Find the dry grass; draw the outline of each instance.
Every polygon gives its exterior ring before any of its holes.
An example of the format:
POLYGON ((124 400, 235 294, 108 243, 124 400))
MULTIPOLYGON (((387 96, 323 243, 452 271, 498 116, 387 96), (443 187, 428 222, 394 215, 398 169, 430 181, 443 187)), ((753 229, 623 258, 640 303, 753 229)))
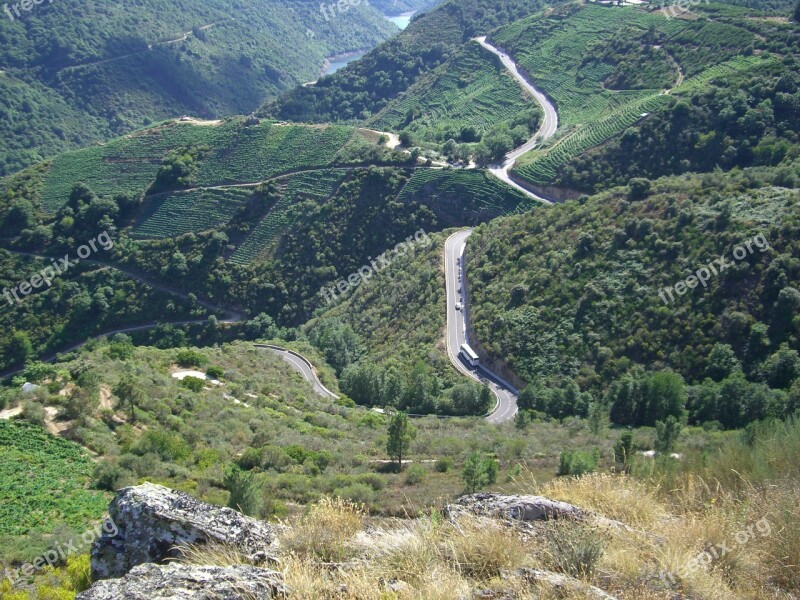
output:
POLYGON ((289 553, 304 558, 326 562, 341 562, 355 555, 351 539, 362 529, 365 512, 364 506, 338 498, 334 499, 326 498, 311 506, 308 512, 295 522, 280 540, 281 547, 289 553))

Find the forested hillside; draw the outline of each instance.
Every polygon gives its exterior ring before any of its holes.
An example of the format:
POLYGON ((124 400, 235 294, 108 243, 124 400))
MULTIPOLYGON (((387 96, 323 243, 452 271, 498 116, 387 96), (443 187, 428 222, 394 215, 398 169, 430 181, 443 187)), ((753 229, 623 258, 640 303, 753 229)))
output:
POLYGON ((731 176, 719 174, 649 181, 633 180, 630 186, 547 210, 500 220, 478 227, 468 243, 467 258, 474 330, 481 346, 507 371, 513 371, 527 386, 519 405, 558 417, 587 414, 588 401, 571 402, 562 394, 572 386, 611 406, 613 420, 622 424, 651 425, 668 414, 681 418, 684 403, 688 406, 690 422, 720 421, 724 427, 740 427, 768 416, 784 417, 798 408, 800 368, 798 319, 800 279, 798 267, 798 190, 785 187, 777 170, 750 170, 731 176), (675 404, 658 408, 646 406, 647 386, 672 386, 675 404))
POLYGON ((62 154, 51 161, 5 179, 0 216, 6 237, 2 286, 12 289, 42 266, 42 261, 19 253, 61 257, 103 231, 109 231, 115 246, 91 257, 95 264, 82 264, 46 289, 9 305, 0 317, 6 325, 2 339, 3 369, 113 328, 152 322, 192 320, 209 315, 209 305, 199 306, 188 294, 228 307, 234 306, 253 317, 264 312, 284 327, 302 324, 325 300, 320 291, 350 274, 421 228, 430 233, 449 226, 474 224, 530 207, 534 202, 480 171, 436 168, 413 153, 394 151, 378 144, 375 133, 344 126, 300 126, 233 118, 221 123, 168 122, 95 147, 62 154), (145 289, 136 275, 183 296, 145 289))
POLYGON ((4 12, 0 21, 0 140, 0 175, 13 172, 61 151, 108 139, 164 119, 189 114, 206 119, 251 112, 267 99, 302 82, 317 78, 325 57, 348 50, 373 47, 398 29, 367 3, 349 8, 345 18, 326 19, 318 4, 301 0, 244 1, 212 0, 208 2, 147 0, 135 3, 111 3, 99 1, 61 0, 36 6, 12 19, 4 12))

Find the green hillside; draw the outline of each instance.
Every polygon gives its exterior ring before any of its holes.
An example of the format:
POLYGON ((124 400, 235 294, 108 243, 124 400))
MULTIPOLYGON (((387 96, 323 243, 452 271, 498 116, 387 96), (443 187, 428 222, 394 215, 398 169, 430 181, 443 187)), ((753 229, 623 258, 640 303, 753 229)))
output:
POLYGON ((543 6, 539 0, 500 0, 490 3, 474 0, 447 0, 414 20, 407 29, 358 60, 329 76, 320 79, 315 86, 298 87, 283 95, 277 101, 268 103, 260 110, 264 115, 304 122, 353 121, 366 119, 375 114, 427 72, 444 63, 450 55, 458 51, 470 38, 529 14, 543 6))
MULTIPOLYGON (((467 142, 476 140, 489 130, 502 124, 509 126, 520 113, 528 114, 532 109, 540 115, 539 107, 520 88, 496 57, 475 44, 469 44, 462 50, 452 55, 447 62, 423 77, 368 121, 369 125, 380 130, 396 132, 407 131, 415 143, 434 142, 441 144, 450 139, 467 142)), ((537 128, 540 118, 535 120, 533 129, 537 128)))
POLYGON ((692 421, 719 420, 727 427, 739 427, 754 419, 791 414, 794 400, 785 396, 793 380, 800 376, 800 333, 796 316, 800 301, 800 272, 797 267, 799 202, 798 190, 768 184, 781 178, 776 170, 761 170, 725 177, 690 177, 657 180, 649 191, 641 183, 536 213, 497 220, 477 228, 466 246, 473 324, 479 344, 524 382, 543 387, 563 388, 571 380, 600 399, 621 380, 640 377, 636 369, 672 369, 692 384, 703 385, 689 410, 692 421), (737 400, 721 398, 717 408, 705 404, 718 382, 739 376, 759 388, 745 389, 737 400), (701 267, 707 285, 697 283, 701 267), (708 268, 709 263, 721 267, 717 273, 708 268), (715 258, 731 264, 724 268, 715 258))
POLYGON ((161 120, 187 114, 208 119, 252 112, 264 101, 304 81, 316 79, 326 56, 358 48, 371 48, 398 30, 366 2, 350 9, 346 18, 327 19, 317 4, 300 0, 279 0, 272 2, 213 0, 208 2, 148 0, 126 5, 98 1, 61 0, 51 4, 37 5, 12 21, 4 12, 0 23, 0 107, 0 175, 8 174, 62 151, 108 139, 161 120))
POLYGON ((747 10, 711 5, 696 8, 698 19, 667 19, 658 11, 651 12, 640 8, 621 8, 591 4, 580 7, 572 6, 520 20, 493 33, 491 41, 512 54, 534 83, 554 101, 559 113, 559 133, 550 143, 521 157, 513 171, 514 175, 533 184, 554 183, 558 169, 568 160, 618 135, 669 103, 669 93, 679 96, 704 87, 720 77, 753 73, 769 67, 775 59, 771 51, 781 56, 794 45, 786 35, 765 37, 766 30, 784 31, 792 26, 764 23, 749 24, 747 10))
POLYGON ((178 154, 193 150, 189 178, 181 184, 169 182, 162 184, 168 189, 256 183, 289 171, 360 161, 366 158, 360 153, 371 146, 352 128, 337 126, 288 126, 267 122, 247 127, 243 118, 233 118, 221 123, 197 124, 172 121, 113 140, 106 144, 62 154, 50 161, 45 168, 46 173, 40 187, 29 190, 48 212, 54 213, 65 203, 76 183, 83 182, 99 195, 111 197, 122 194, 139 198, 147 192, 160 192, 160 188, 151 190, 161 168, 178 154))

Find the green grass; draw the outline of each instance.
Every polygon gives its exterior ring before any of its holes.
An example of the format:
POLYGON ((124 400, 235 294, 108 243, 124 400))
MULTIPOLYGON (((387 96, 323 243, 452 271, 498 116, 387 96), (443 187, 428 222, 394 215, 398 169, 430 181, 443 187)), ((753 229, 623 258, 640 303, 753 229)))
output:
POLYGON ((186 233, 207 231, 224 225, 233 217, 237 209, 244 205, 252 194, 252 189, 244 188, 231 188, 227 189, 213 189, 171 193, 155 197, 149 200, 132 232, 135 237, 160 239, 179 236, 186 233))
POLYGON ((80 528, 97 519, 105 511, 108 499, 104 493, 86 490, 86 486, 93 471, 94 464, 83 449, 73 443, 53 436, 33 424, 9 421, 0 421, 0 535, 24 535, 34 531, 49 532, 57 522, 80 528))
POLYGON ((299 215, 292 210, 295 205, 304 200, 323 201, 333 194, 348 172, 343 169, 334 169, 299 173, 282 180, 283 195, 267 215, 258 223, 250 234, 231 256, 231 262, 243 264, 263 256, 272 246, 279 236, 291 226, 299 215))
POLYGON ((518 84, 507 72, 493 55, 474 43, 468 45, 444 65, 415 84, 404 94, 392 102, 368 123, 377 129, 391 131, 407 130, 418 141, 443 142, 452 137, 456 137, 463 126, 473 126, 479 134, 501 123, 509 121, 520 112, 531 107, 532 98, 526 97, 518 84))

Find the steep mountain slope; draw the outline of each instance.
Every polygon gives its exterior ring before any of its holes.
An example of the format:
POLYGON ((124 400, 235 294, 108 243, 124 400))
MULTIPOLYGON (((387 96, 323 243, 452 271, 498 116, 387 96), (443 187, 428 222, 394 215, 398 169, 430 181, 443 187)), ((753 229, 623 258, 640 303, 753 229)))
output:
POLYGON ((35 6, 19 16, 2 14, 0 21, 0 112, 0 175, 15 171, 65 149, 87 145, 163 119, 187 113, 206 118, 251 112, 267 99, 299 83, 316 78, 325 56, 360 48, 371 48, 398 30, 366 2, 350 8, 344 18, 327 18, 317 4, 300 0, 243 1, 215 0, 208 2, 147 0, 138 3, 114 4, 97 1, 63 0, 35 6))
MULTIPOLYGON (((529 215, 498 220, 476 229, 467 246, 467 264, 474 330, 479 344, 507 371, 539 387, 563 388, 571 380, 598 399, 619 382, 642 366, 650 370, 673 369, 690 383, 703 384, 689 417, 695 421, 718 420, 727 426, 742 426, 751 420, 793 413, 797 397, 787 403, 786 392, 800 374, 798 315, 800 304, 798 257, 800 204, 797 190, 762 183, 780 179, 776 170, 740 174, 657 180, 650 189, 632 186, 529 215), (708 405, 716 382, 744 381, 745 376, 750 382, 765 383, 771 388, 754 388, 736 398, 724 390, 718 407, 708 405)), ((567 413, 586 410, 570 406, 567 413)), ((621 418, 637 419, 633 411, 621 418)))
POLYGON ((353 272, 421 228, 430 233, 452 225, 473 224, 529 207, 532 201, 479 171, 434 167, 415 160, 413 156, 377 145, 375 133, 343 126, 300 126, 233 118, 219 123, 167 122, 96 147, 70 152, 4 180, 0 217, 6 235, 3 286, 12 290, 31 275, 38 263, 18 252, 64 256, 105 230, 113 237, 114 248, 92 256, 98 263, 89 268, 104 274, 102 279, 85 287, 77 269, 68 273, 51 288, 10 304, 4 314, 4 367, 21 364, 26 357, 54 351, 89 334, 155 320, 184 321, 207 314, 187 299, 188 292, 254 316, 264 311, 285 326, 304 322, 325 301, 320 291, 353 272), (132 274, 148 278, 140 287, 126 287, 132 307, 151 281, 185 295, 174 308, 150 302, 153 312, 133 310, 126 314, 120 289, 112 302, 108 282, 130 279, 132 274), (16 350, 24 340, 32 344, 23 356, 16 350), (69 306, 64 312, 48 307, 69 306))
POLYGON ((437 143, 441 145, 451 139, 460 142, 476 142, 490 130, 503 126, 511 128, 522 125, 521 137, 525 139, 537 129, 542 117, 540 107, 524 93, 495 56, 482 49, 476 44, 470 44, 455 53, 441 66, 420 78, 417 82, 391 102, 377 114, 367 120, 367 124, 378 129, 395 132, 408 132, 414 144, 437 143))
MULTIPOLYGON (((660 11, 590 4, 582 6, 572 5, 517 21, 492 33, 491 41, 511 54, 541 90, 555 102, 559 113, 560 133, 547 144, 521 157, 512 173, 518 179, 536 186, 557 183, 557 170, 568 160, 591 148, 620 135, 628 128, 645 121, 649 114, 672 104, 672 98, 706 90, 710 83, 728 77, 720 86, 736 88, 743 79, 757 77, 776 78, 796 66, 798 29, 795 25, 769 21, 757 13, 743 9, 714 5, 695 8, 694 19, 666 19, 660 11)), ((792 111, 790 102, 777 116, 782 120, 792 111)))
POLYGON ((539 0, 502 0, 488 4, 477 0, 449 0, 416 18, 401 34, 330 76, 320 79, 316 85, 296 88, 261 109, 262 114, 283 119, 312 122, 363 120, 376 113, 401 92, 409 88, 420 76, 441 64, 472 37, 529 14, 544 6, 539 0))

